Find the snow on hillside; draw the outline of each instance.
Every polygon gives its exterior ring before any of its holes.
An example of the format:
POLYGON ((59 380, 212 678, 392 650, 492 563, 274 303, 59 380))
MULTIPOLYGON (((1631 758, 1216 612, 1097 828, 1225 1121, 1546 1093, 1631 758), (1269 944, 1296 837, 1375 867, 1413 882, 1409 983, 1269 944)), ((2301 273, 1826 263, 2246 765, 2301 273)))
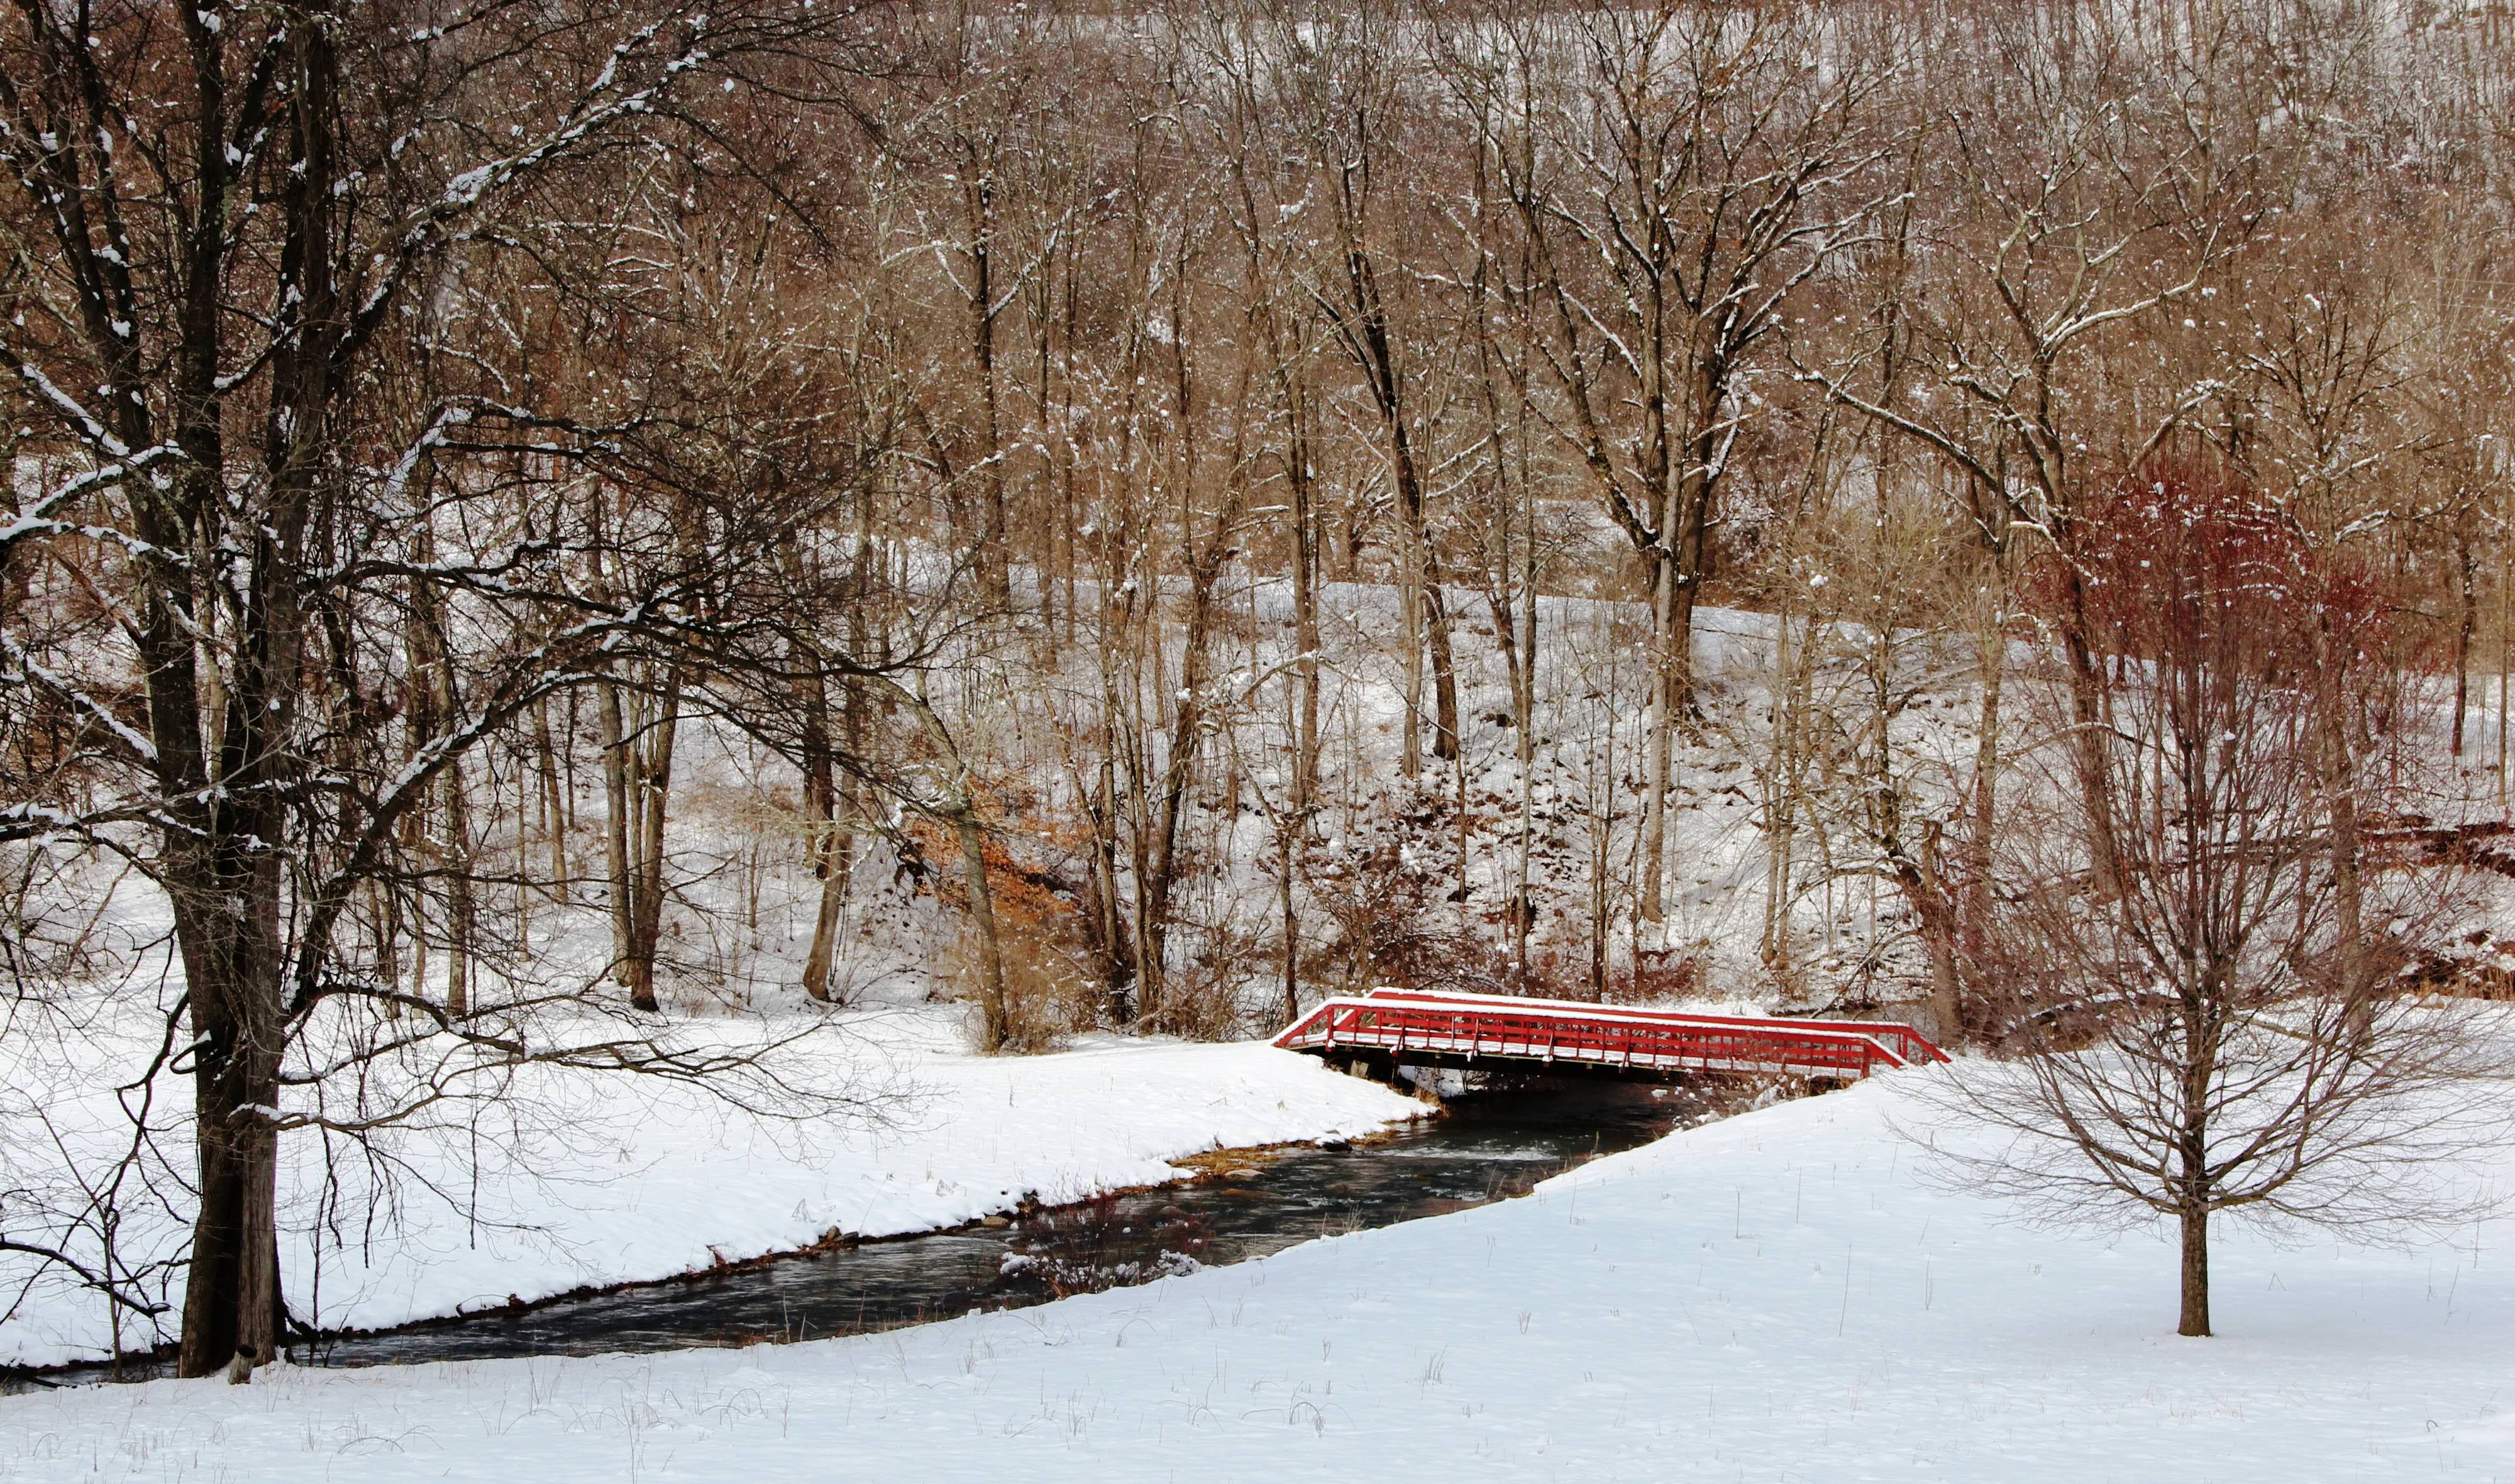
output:
POLYGON ((2112 1237, 2012 1225, 2003 1208, 1930 1183, 1928 1142, 1967 1137, 1916 1096, 1912 1073, 1705 1126, 1555 1179, 1526 1199, 1304 1245, 1261 1261, 1033 1308, 868 1337, 781 1347, 326 1372, 267 1371, 248 1388, 208 1381, 92 1388, 0 1400, 0 1479, 398 1478, 1338 1481, 1395 1470, 1464 1479, 2275 1481, 2515 1478, 2515 1228, 2499 1219, 2412 1252, 2275 1241, 2227 1227, 2216 1249, 2218 1340, 2173 1338, 2173 1247, 2149 1231, 2112 1237))

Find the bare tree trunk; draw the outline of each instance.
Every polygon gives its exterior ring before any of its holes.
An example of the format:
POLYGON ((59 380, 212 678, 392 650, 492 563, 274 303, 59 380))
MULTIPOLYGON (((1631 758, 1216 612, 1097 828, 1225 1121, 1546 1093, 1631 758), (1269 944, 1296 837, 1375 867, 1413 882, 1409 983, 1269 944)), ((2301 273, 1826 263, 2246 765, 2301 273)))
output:
POLYGON ((1423 607, 1422 572, 1412 534, 1402 535, 1398 590, 1403 646, 1400 767, 1403 777, 1413 781, 1422 771, 1421 728, 1423 681, 1423 607))
POLYGON ((2000 769, 2003 766, 2001 743, 2003 684, 2006 668, 2006 641, 2004 626, 1996 621, 1980 642, 1978 661, 1980 681, 1975 751, 1971 788, 1971 821, 1965 847, 1966 921, 1977 925, 1986 921, 1990 908, 1992 841, 1998 821, 2000 769))
MULTIPOLYGON (((2209 1256, 2207 1234, 2208 1208, 2206 1194, 2188 1196, 2177 1216, 2180 1237, 2178 1336, 2190 1338, 2211 1337, 2209 1256)), ((2187 1148, 2185 1158, 2196 1163, 2202 1156, 2187 1148)))
POLYGON ((969 883, 969 909, 977 941, 982 1025, 982 1050, 991 1054, 1005 1049, 1009 1034, 1005 973, 981 832, 975 809, 966 795, 959 801, 954 824, 969 883))
POLYGON ((985 506, 978 565, 1000 609, 1010 609, 1010 601, 1008 498, 1004 465, 1000 384, 995 347, 997 310, 993 270, 994 186, 981 168, 969 186, 973 234, 971 253, 974 286, 969 297, 972 343, 982 400, 982 426, 985 441, 983 489, 985 506))
POLYGON ((169 876, 192 1035, 199 1206, 186 1294, 179 1374, 198 1377, 233 1363, 232 1380, 277 1358, 280 1309, 275 1201, 279 1071, 285 1044, 282 865, 272 843, 285 835, 274 789, 295 721, 305 616, 288 585, 259 596, 254 629, 268 639, 259 664, 240 667, 227 694, 226 778, 238 795, 219 834, 185 851, 186 869, 169 876))
POLYGON ((665 824, 670 794, 682 677, 678 661, 668 668, 663 696, 655 700, 643 736, 632 744, 637 798, 636 814, 640 827, 637 846, 637 868, 631 941, 632 1002, 637 1010, 652 1011, 658 1009, 654 985, 662 917, 665 824))
POLYGON ((1137 1011, 1131 989, 1136 981, 1134 957, 1127 946, 1134 940, 1118 896, 1114 748, 1105 727, 1098 761, 1090 879, 1093 889, 1092 907, 1100 953, 1106 1015, 1112 1025, 1124 1027, 1133 1021, 1137 1011))
POLYGON ((535 746, 539 770, 539 784, 543 798, 551 878, 556 901, 564 906, 569 898, 566 837, 569 819, 561 778, 549 721, 549 705, 546 697, 534 706, 535 746))
POLYGON ((1485 589, 1487 612, 1493 624, 1498 646, 1505 662, 1506 687, 1510 697, 1513 722, 1524 729, 1527 721, 1523 656, 1517 643, 1517 606, 1510 586, 1512 580, 1507 530, 1504 534, 1505 549, 1489 574, 1485 589))
POLYGON ((1519 775, 1517 886, 1512 907, 1514 970, 1524 993, 1528 980, 1528 940, 1537 917, 1530 880, 1533 845, 1533 797, 1538 720, 1539 607, 1536 506, 1533 481, 1523 478, 1526 545, 1524 549, 1522 628, 1518 647, 1523 657, 1517 669, 1519 724, 1516 753, 1519 775))
POLYGON ((1647 774, 1643 806, 1638 914, 1645 921, 1657 923, 1664 917, 1664 876, 1668 809, 1672 763, 1671 750, 1677 708, 1682 704, 1678 645, 1690 643, 1690 623, 1680 628, 1676 615, 1678 576, 1674 563, 1661 553, 1655 564, 1652 598, 1653 647, 1650 686, 1645 723, 1647 730, 1647 774))
POLYGON ((1793 613, 1787 604, 1775 615, 1778 627, 1771 696, 1771 731, 1760 786, 1766 851, 1766 903, 1760 956, 1777 979, 1786 979, 1791 968, 1791 913, 1798 818, 1803 803, 1804 763, 1801 733, 1812 702, 1816 618, 1811 614, 1797 617, 1794 638, 1793 613))
POLYGON ((2451 755, 2459 761, 2464 752, 2466 720, 2469 703, 2469 672, 2477 620, 2475 535, 2476 509, 2467 501, 2458 512, 2454 527, 2454 547, 2456 569, 2456 624, 2453 656, 2454 685, 2451 744, 2451 755))
POLYGON ((2088 642, 2084 583, 2075 563, 2065 563, 2063 582, 2066 598, 2063 648, 2067 661, 2078 783, 2089 800, 2087 840, 2092 886, 2100 900, 2117 898, 2122 890, 2121 852, 2114 832, 2114 814, 2108 803, 2114 784, 2108 762, 2109 738, 2103 714, 2104 680, 2097 671, 2102 662, 2088 642))
POLYGON ((443 771, 441 786, 441 815, 444 838, 438 853, 447 867, 447 982, 444 1005, 448 1014, 455 1017, 470 1014, 471 973, 476 925, 474 879, 474 865, 465 766, 459 756, 443 771))
POLYGON ((1533 844, 1533 782, 1535 711, 1536 615, 1534 522, 1530 519, 1527 563, 1522 573, 1514 573, 1510 546, 1511 508, 1503 500, 1496 511, 1502 546, 1487 591, 1488 604, 1498 641, 1505 659, 1516 734, 1514 754, 1519 775, 1517 808, 1517 847, 1511 893, 1506 907, 1508 946, 1514 982, 1524 989, 1527 978, 1527 943, 1534 914, 1530 890, 1530 859, 1533 844), (1511 589, 1514 582, 1520 583, 1516 602, 1511 589))
POLYGON ((1612 914, 1610 870, 1615 817, 1617 717, 1616 706, 1617 669, 1611 656, 1605 703, 1598 709, 1603 732, 1603 757, 1593 752, 1588 796, 1590 845, 1588 864, 1590 877, 1589 923, 1589 1000, 1603 1001, 1608 979, 1608 947, 1612 914))
MULTIPOLYGON (((1409 612, 1410 671, 1410 719, 1420 712, 1422 654, 1428 652, 1434 694, 1433 757, 1447 762, 1460 757, 1458 696, 1448 613, 1442 588, 1442 571, 1434 545, 1412 439, 1404 419, 1402 393, 1387 346, 1384 326, 1375 326, 1372 338, 1383 362, 1374 379, 1384 387, 1383 415, 1395 467, 1406 552, 1408 590, 1415 601, 1409 612)), ((1416 744, 1410 731, 1410 754, 1416 744)))
POLYGON ((239 1359, 247 1369, 277 1358, 278 1285, 275 1212, 276 1135, 268 1113, 278 1101, 276 996, 227 965, 214 965, 185 944, 193 1031, 208 1046, 199 1055, 195 1092, 199 1199, 186 1282, 179 1375, 206 1377, 239 1359))
POLYGON ((1295 472, 1290 480, 1293 495, 1294 550, 1293 589, 1296 624, 1298 699, 1293 730, 1295 752, 1294 805, 1304 826, 1317 789, 1320 752, 1318 719, 1321 687, 1319 654, 1321 639, 1317 598, 1318 557, 1312 472, 1308 466, 1310 444, 1301 421, 1307 402, 1295 408, 1297 435, 1292 456, 1295 472))
POLYGON ((2182 997, 2190 1063, 2183 1079, 2183 1128, 2180 1132, 2180 1207, 2174 1220, 2183 1232, 2183 1260, 2180 1264, 2180 1318, 2174 1332, 2193 1340, 2208 1337, 2208 1211, 2211 1193, 2208 1183, 2208 1100, 2210 1096, 2210 1055, 2207 1031, 2200 1026, 2206 1012, 2192 993, 2182 997))
POLYGON ((655 696, 642 695, 612 680, 600 685, 608 821, 607 842, 616 972, 637 1010, 656 1011, 655 968, 660 937, 664 834, 680 703, 680 668, 668 665, 655 696))
POLYGON ((1434 695, 1433 757, 1453 762, 1461 757, 1459 704, 1450 630, 1451 626, 1443 591, 1441 564, 1435 552, 1410 452, 1406 453, 1400 486, 1412 486, 1409 543, 1415 556, 1422 640, 1428 652, 1434 695))
POLYGON ((1296 809, 1279 821, 1279 895, 1283 943, 1282 983, 1283 1013, 1288 1026, 1299 1016, 1299 974, 1300 928, 1295 895, 1299 840, 1305 828, 1305 818, 1296 809))
MULTIPOLYGON (((459 756, 446 766, 437 784, 437 819, 433 825, 423 812, 419 825, 428 838, 426 856, 444 876, 446 886, 446 987, 444 1005, 449 1015, 468 1015, 475 920, 474 878, 475 864, 470 823, 467 770, 459 756)), ((452 657, 441 611, 432 588, 420 584, 413 595, 414 639, 425 654, 424 674, 433 719, 452 719, 460 714, 452 657)), ((424 523, 416 546, 422 562, 433 560, 433 544, 424 523)))
POLYGON ((835 939, 844 893, 837 872, 838 828, 836 790, 827 722, 826 690, 820 676, 804 682, 809 687, 801 743, 805 803, 806 855, 820 888, 812 934, 803 976, 803 986, 809 997, 824 1004, 830 1000, 829 978, 835 952, 835 939))
MULTIPOLYGON (((813 832, 812 866, 821 886, 803 985, 814 1000, 828 1003, 837 937, 851 890, 860 797, 856 773, 836 769, 828 728, 828 687, 826 674, 812 677, 804 740, 807 800, 813 832)), ((859 489, 845 620, 849 655, 873 654, 877 636, 886 639, 888 627, 874 610, 876 544, 871 492, 859 489)), ((863 680, 848 676, 841 686, 841 733, 845 755, 862 763, 867 733, 868 698, 863 680)))
MULTIPOLYGON (((849 884, 853 850, 852 779, 843 792, 830 725, 829 678, 817 644, 807 643, 809 674, 797 681, 802 709, 799 748, 805 803, 806 859, 820 887, 802 983, 808 997, 828 1004, 836 939, 849 884)), ((849 654, 866 653, 865 614, 872 548, 867 500, 860 497, 846 619, 849 654)), ((847 753, 857 757, 861 746, 861 685, 851 680, 845 682, 845 721, 847 753)), ((780 553, 801 592, 805 570, 799 547, 790 538, 780 553)))
MULTIPOLYGON (((1179 832, 1196 763, 1206 715, 1203 696, 1208 678, 1215 590, 1225 546, 1219 531, 1207 560, 1191 573, 1190 607, 1176 701, 1161 779, 1156 817, 1138 906, 1139 925, 1145 941, 1146 972, 1158 976, 1165 963, 1173 900, 1176 886, 1179 832)), ((1168 1008, 1154 1006, 1149 995, 1143 1009, 1148 1016, 1168 1008)))
MULTIPOLYGON (((368 909, 372 922, 377 979, 397 989, 400 983, 399 963, 400 922, 397 896, 379 880, 367 883, 368 909)), ((400 1018, 401 1007, 396 1001, 388 998, 381 1011, 388 1020, 400 1018)))
POLYGON ((598 686, 598 719, 602 751, 606 821, 605 835, 609 921, 611 928, 613 974, 622 984, 634 987, 631 972, 634 913, 632 890, 632 817, 634 791, 629 754, 630 741, 620 687, 607 680, 598 686))

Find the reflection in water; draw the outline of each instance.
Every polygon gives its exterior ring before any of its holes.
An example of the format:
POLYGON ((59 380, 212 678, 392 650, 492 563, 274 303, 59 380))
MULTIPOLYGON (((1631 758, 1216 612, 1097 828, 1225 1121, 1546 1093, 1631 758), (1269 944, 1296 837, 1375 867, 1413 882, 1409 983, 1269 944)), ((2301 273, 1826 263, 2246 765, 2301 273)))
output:
POLYGON ((1005 1228, 953 1231, 784 1259, 744 1271, 630 1289, 525 1311, 329 1341, 291 1359, 340 1366, 557 1354, 574 1355, 820 1338, 1010 1306, 1272 1254, 1308 1239, 1424 1217, 1521 1193, 1563 1169, 1650 1141, 1676 1126, 1708 1120, 1723 1108, 1720 1089, 1591 1085, 1471 1095, 1454 1101, 1445 1117, 1362 1145, 1304 1148, 1214 1178, 1030 1214, 1005 1228))

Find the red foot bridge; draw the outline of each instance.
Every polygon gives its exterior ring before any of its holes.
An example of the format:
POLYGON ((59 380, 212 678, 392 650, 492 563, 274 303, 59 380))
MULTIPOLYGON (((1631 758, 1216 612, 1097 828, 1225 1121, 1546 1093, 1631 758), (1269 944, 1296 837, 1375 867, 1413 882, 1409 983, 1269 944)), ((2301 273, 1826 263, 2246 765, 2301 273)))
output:
POLYGON ((1667 1077, 1689 1072, 1748 1072, 1849 1081, 1882 1070, 1945 1060, 1946 1054, 1911 1027, 1896 1023, 1712 1015, 1552 1000, 1382 989, 1364 997, 1327 1000, 1274 1038, 1273 1045, 1351 1065, 1390 1068, 1399 1063, 1505 1071, 1598 1073, 1638 1077, 1667 1077))

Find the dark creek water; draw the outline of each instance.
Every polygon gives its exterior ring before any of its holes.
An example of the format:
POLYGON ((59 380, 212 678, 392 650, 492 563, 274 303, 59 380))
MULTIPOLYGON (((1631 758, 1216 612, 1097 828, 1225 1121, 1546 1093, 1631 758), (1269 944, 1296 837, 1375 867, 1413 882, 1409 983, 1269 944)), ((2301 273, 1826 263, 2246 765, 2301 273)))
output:
MULTIPOLYGON (((1189 1182, 1030 1213, 1002 1228, 974 1227, 796 1257, 727 1273, 635 1287, 512 1314, 489 1315, 291 1347, 292 1361, 346 1366, 554 1354, 587 1354, 808 1339, 957 1316, 973 1308, 1018 1307, 1078 1292, 1142 1282, 1193 1264, 1221 1265, 1261 1257, 1320 1236, 1392 1224, 1523 1194, 1543 1179, 1590 1159, 1649 1142, 1679 1125, 1715 1117, 1724 1105, 1719 1089, 1592 1084, 1544 1090, 1476 1093, 1453 1101, 1445 1115, 1383 1138, 1344 1147, 1299 1147, 1251 1159, 1249 1166, 1189 1182)), ((103 1379, 99 1372, 57 1377, 63 1381, 103 1379)))

